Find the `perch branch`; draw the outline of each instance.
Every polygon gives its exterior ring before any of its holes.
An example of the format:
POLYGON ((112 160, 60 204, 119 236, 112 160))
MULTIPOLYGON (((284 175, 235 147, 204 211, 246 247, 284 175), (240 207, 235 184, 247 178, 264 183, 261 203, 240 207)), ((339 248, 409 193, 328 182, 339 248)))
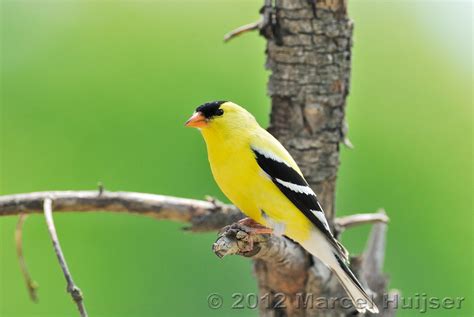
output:
POLYGON ((191 224, 187 229, 193 231, 214 231, 243 218, 242 213, 234 206, 221 203, 215 200, 207 201, 189 199, 142 193, 129 192, 89 191, 53 191, 49 192, 39 192, 0 196, 0 216, 16 215, 22 213, 43 213, 43 201, 47 198, 53 198, 55 212, 74 211, 83 212, 96 211, 125 212, 147 216, 157 219, 165 219, 183 222, 187 222, 191 224))
MULTIPOLYGON (((220 232, 218 237, 212 248, 214 252, 217 256, 222 257, 229 255, 241 255, 247 257, 279 263, 283 267, 289 269, 288 265, 295 265, 291 260, 304 258, 302 249, 296 244, 284 237, 280 236, 265 234, 252 234, 247 232, 246 229, 236 223, 229 226, 224 227, 220 232)), ((374 264, 377 264, 377 268, 381 271, 381 267, 379 263, 381 255, 382 261, 384 254, 380 254, 380 248, 384 249, 384 239, 379 246, 380 239, 378 225, 382 225, 385 227, 389 219, 383 210, 376 213, 368 214, 357 214, 334 219, 339 233, 348 228, 364 224, 375 223, 369 242, 367 249, 370 254, 367 254, 365 258, 370 259, 374 256, 372 252, 378 252, 374 264)), ((373 265, 370 269, 374 269, 373 265)))
MULTIPOLYGON (((213 231, 218 230, 243 218, 243 214, 234 206, 222 203, 211 197, 207 197, 207 201, 198 200, 151 194, 131 192, 111 192, 103 190, 96 191, 62 191, 38 192, 0 196, 0 216, 4 216, 20 214, 39 213, 43 211, 42 202, 47 198, 53 198, 55 205, 55 212, 75 211, 82 212, 99 211, 124 212, 142 215, 158 219, 163 219, 190 223, 186 230, 197 232, 213 231)), ((388 222, 388 218, 383 211, 370 214, 356 214, 335 219, 336 227, 336 232, 341 232, 350 227, 363 224, 380 222, 384 223, 388 222)))
POLYGON ((87 317, 87 313, 83 301, 83 297, 81 291, 74 282, 71 274, 67 265, 67 263, 61 248, 57 234, 52 214, 52 204, 53 202, 51 198, 46 198, 44 201, 44 214, 49 232, 52 240, 53 246, 59 262, 67 283, 67 290, 71 295, 79 310, 81 317, 87 317))
MULTIPOLYGON (((159 219, 187 222, 192 224, 185 229, 192 231, 211 231, 218 230, 243 218, 243 214, 234 206, 222 203, 211 197, 207 197, 207 201, 152 194, 131 192, 111 192, 103 190, 97 191, 60 191, 38 192, 0 196, 0 216, 35 213, 43 213, 43 203, 46 198, 53 198, 56 212, 76 211, 81 212, 101 211, 133 213, 159 219)), ((380 211, 372 214, 358 214, 339 218, 335 220, 339 230, 363 224, 388 221, 388 217, 380 211)))
MULTIPOLYGON (((226 226, 221 232, 213 247, 213 251, 220 257, 234 254, 249 257, 255 260, 255 268, 275 273, 265 275, 263 280, 259 281, 274 290, 279 290, 291 295, 304 290, 295 289, 296 285, 304 285, 309 277, 308 272, 313 262, 304 250, 297 244, 285 237, 269 234, 254 234, 234 223, 243 218, 243 214, 234 206, 225 204, 209 197, 205 201, 150 194, 129 192, 112 192, 101 190, 99 191, 64 191, 42 192, 0 196, 0 216, 37 213, 44 211, 49 227, 53 229, 52 235, 53 241, 58 241, 52 221, 52 204, 54 200, 54 212, 76 211, 81 212, 97 211, 122 212, 146 216, 156 219, 163 219, 191 223, 187 230, 196 231, 214 231, 226 226), (286 283, 285 281, 298 281, 298 283, 286 283)), ((379 212, 374 214, 361 214, 335 219, 336 226, 340 231, 357 225, 369 223, 385 226, 389 218, 383 213, 379 212)), ((68 290, 73 296, 80 293, 76 286, 70 283, 68 275, 70 271, 65 271, 65 275, 68 282, 68 290)), ((369 242, 368 252, 365 258, 372 258, 372 250, 380 248, 369 242)), ((66 270, 64 257, 59 249, 57 253, 62 267, 66 270)), ((373 234, 371 239, 379 242, 378 236, 373 234)), ((379 259, 375 260, 375 264, 380 263, 379 259)))
POLYGON ((28 292, 30 297, 33 302, 37 302, 38 300, 37 291, 38 285, 32 278, 30 274, 24 257, 23 250, 23 229, 24 223, 28 215, 21 213, 19 217, 15 231, 15 239, 17 255, 19 262, 21 272, 26 284, 28 292))
MULTIPOLYGON (((243 216, 239 210, 231 205, 224 204, 210 197, 206 201, 132 192, 111 192, 103 191, 65 191, 43 192, 0 196, 0 216, 39 212, 43 210, 43 201, 54 200, 54 211, 77 211, 81 212, 96 211, 124 212, 142 215, 158 219, 164 219, 191 223, 187 230, 196 231, 214 231, 240 220, 243 216)), ((252 235, 253 245, 249 246, 249 235, 242 229, 231 226, 224 229, 213 247, 214 252, 220 256, 235 254, 251 257, 273 267, 272 270, 285 272, 292 271, 307 272, 303 268, 309 263, 304 251, 296 244, 284 237, 272 235, 252 235)), ((369 223, 383 223, 388 221, 387 216, 381 212, 373 214, 360 214, 336 219, 337 228, 341 231, 357 225, 369 223)))
POLYGON ((229 255, 240 255, 244 256, 276 263, 287 270, 301 270, 300 263, 296 263, 290 259, 304 259, 304 251, 296 244, 284 237, 271 234, 256 234, 250 233, 238 223, 235 223, 222 229, 217 239, 212 248, 214 252, 217 256, 222 257, 229 255))
POLYGON ((308 274, 308 270, 312 264, 311 259, 305 251, 297 244, 285 237, 271 234, 256 234, 248 232, 246 227, 236 223, 222 229, 217 239, 212 248, 216 255, 222 258, 227 255, 240 255, 246 257, 250 257, 254 260, 256 265, 273 274, 259 277, 269 287, 285 294, 291 294, 300 290, 295 287, 306 281, 308 274))

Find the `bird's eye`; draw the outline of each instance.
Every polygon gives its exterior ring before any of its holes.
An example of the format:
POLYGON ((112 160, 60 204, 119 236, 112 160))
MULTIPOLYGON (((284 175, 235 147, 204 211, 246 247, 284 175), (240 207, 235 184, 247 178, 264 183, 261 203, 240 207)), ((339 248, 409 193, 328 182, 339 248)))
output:
POLYGON ((217 110, 215 115, 218 116, 222 116, 224 114, 224 110, 223 109, 219 109, 217 110))

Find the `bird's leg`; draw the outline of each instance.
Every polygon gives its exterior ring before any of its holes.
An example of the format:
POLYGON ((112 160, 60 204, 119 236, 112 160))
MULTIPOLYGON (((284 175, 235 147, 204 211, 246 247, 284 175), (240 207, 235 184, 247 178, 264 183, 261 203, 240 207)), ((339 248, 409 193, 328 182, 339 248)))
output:
POLYGON ((252 256, 259 251, 260 247, 254 245, 256 243, 260 243, 268 239, 263 234, 271 234, 273 230, 260 224, 249 218, 245 218, 237 222, 222 228, 219 232, 219 237, 213 245, 213 251, 220 257, 230 254, 240 254, 246 256, 252 256))
POLYGON ((269 234, 273 233, 273 229, 264 226, 260 224, 254 220, 250 218, 247 217, 242 219, 237 222, 247 233, 252 234, 269 234))
POLYGON ((243 251, 248 252, 253 251, 254 247, 254 241, 257 235, 264 234, 270 234, 274 231, 270 228, 266 227, 262 225, 250 218, 244 218, 237 222, 237 226, 242 230, 239 235, 238 233, 236 238, 247 241, 248 245, 243 251))

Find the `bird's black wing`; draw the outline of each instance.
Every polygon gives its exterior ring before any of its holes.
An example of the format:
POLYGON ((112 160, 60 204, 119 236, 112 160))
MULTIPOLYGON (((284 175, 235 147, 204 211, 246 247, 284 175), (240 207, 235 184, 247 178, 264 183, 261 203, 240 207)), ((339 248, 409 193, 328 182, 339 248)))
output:
POLYGON ((328 240, 343 257, 347 259, 347 252, 343 246, 335 239, 332 233, 325 217, 324 212, 318 200, 316 195, 309 186, 305 179, 293 168, 276 157, 256 147, 251 147, 252 150, 255 155, 256 160, 261 169, 270 177, 273 182, 279 189, 325 236, 328 240))

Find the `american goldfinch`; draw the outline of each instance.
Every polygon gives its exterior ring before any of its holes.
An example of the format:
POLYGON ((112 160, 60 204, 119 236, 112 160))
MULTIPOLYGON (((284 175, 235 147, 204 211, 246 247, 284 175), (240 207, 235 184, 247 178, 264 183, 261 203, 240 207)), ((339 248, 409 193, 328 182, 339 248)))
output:
POLYGON ((208 157, 213 176, 224 194, 244 213, 259 224, 272 229, 275 234, 283 234, 296 241, 311 254, 319 259, 336 275, 359 312, 364 313, 368 310, 373 313, 378 313, 378 309, 348 266, 348 253, 334 237, 329 226, 322 208, 315 194, 306 181, 295 161, 279 141, 259 125, 253 116, 243 108, 229 101, 216 101, 200 105, 185 125, 197 128, 201 131, 207 147, 208 157))

